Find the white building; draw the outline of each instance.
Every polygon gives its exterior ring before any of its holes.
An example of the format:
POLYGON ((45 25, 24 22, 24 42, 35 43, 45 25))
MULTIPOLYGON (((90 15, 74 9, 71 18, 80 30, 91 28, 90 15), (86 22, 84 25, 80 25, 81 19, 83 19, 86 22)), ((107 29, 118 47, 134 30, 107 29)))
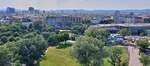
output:
POLYGON ((116 24, 117 22, 118 24, 121 23, 135 23, 135 18, 136 18, 134 14, 134 13, 131 12, 130 14, 121 14, 120 11, 116 11, 113 17, 113 18, 116 24))

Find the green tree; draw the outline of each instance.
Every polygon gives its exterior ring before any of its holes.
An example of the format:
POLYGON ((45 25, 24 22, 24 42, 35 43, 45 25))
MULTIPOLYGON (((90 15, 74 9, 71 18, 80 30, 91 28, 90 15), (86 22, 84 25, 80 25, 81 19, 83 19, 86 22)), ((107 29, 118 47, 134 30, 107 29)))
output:
POLYGON ((112 50, 110 57, 110 58, 109 62, 114 66, 121 66, 121 56, 122 52, 120 48, 114 47, 112 50))
POLYGON ((44 26, 43 31, 47 32, 51 32, 55 31, 55 28, 54 27, 50 25, 44 24, 44 26))
POLYGON ((69 34, 65 32, 60 32, 57 34, 53 32, 53 33, 50 34, 48 39, 48 43, 51 45, 58 45, 59 42, 63 42, 64 41, 69 40, 69 34))
POLYGON ((82 20, 82 24, 90 25, 91 23, 91 21, 89 20, 84 20, 83 22, 82 20))
POLYGON ((42 36, 37 34, 36 35, 32 34, 28 34, 29 36, 24 37, 16 42, 6 43, 8 44, 6 44, 9 49, 13 55, 11 58, 11 60, 13 63, 22 64, 26 64, 28 66, 36 66, 36 63, 37 65, 39 59, 41 58, 48 46, 48 45, 42 36), (35 36, 32 36, 33 35, 35 36))
POLYGON ((43 32, 41 33, 42 35, 45 39, 46 40, 48 40, 50 33, 51 32, 43 32))
POLYGON ((145 34, 146 33, 142 32, 141 31, 140 36, 145 36, 145 34))
POLYGON ((96 38, 103 41, 106 41, 110 33, 106 30, 104 29, 91 28, 89 28, 85 31, 85 35, 89 36, 90 37, 96 38))
POLYGON ((46 28, 45 23, 44 23, 40 21, 36 21, 38 22, 34 22, 32 26, 30 26, 30 28, 33 27, 34 31, 41 32, 46 28))
POLYGON ((0 40, 2 43, 3 44, 7 42, 8 42, 8 38, 6 36, 2 36, 0 39, 0 40))
POLYGON ((60 42, 64 41, 69 40, 69 33, 65 32, 59 32, 58 37, 59 38, 57 38, 59 42, 60 42))
POLYGON ((143 52, 141 55, 140 61, 143 63, 143 66, 149 66, 150 64, 150 57, 149 56, 144 54, 143 52))
POLYGON ((123 36, 127 36, 132 34, 131 33, 128 28, 123 28, 125 29, 121 29, 118 33, 123 36))
POLYGON ((106 20, 100 21, 100 24, 109 24, 114 23, 114 20, 110 19, 108 20, 106 20))
POLYGON ((11 57, 10 54, 11 56, 9 49, 5 46, 0 46, 0 66, 10 66, 11 62, 11 57))
POLYGON ((5 44, 8 49, 9 49, 10 57, 9 59, 11 60, 11 66, 21 66, 20 60, 19 60, 21 56, 19 54, 19 50, 20 48, 17 42, 8 42, 5 44))
POLYGON ((78 34, 84 34, 85 31, 88 27, 88 25, 84 24, 76 24, 78 25, 74 25, 72 28, 72 30, 73 30, 78 34))
POLYGON ((45 51, 48 46, 48 45, 42 36, 38 35, 36 37, 25 39, 23 39, 18 42, 19 46, 19 55, 22 57, 20 59, 21 63, 26 64, 28 66, 33 66, 37 63, 34 62, 37 61, 40 57, 41 59, 41 55, 43 55, 45 51))
POLYGON ((79 38, 76 42, 76 44, 73 48, 72 55, 79 60, 80 63, 84 65, 82 66, 103 66, 103 60, 102 62, 103 54, 103 50, 104 42, 102 42, 102 41, 95 38, 89 37, 83 37, 79 38))
POLYGON ((144 21, 146 23, 150 23, 150 18, 145 18, 144 21))
POLYGON ((51 45, 58 45, 56 44, 60 41, 57 40, 57 36, 58 37, 56 33, 52 32, 54 33, 50 33, 48 39, 48 44, 51 45))
POLYGON ((139 40, 136 42, 138 47, 140 47, 141 50, 143 50, 149 47, 150 44, 149 44, 148 40, 144 39, 140 39, 142 40, 139 40))

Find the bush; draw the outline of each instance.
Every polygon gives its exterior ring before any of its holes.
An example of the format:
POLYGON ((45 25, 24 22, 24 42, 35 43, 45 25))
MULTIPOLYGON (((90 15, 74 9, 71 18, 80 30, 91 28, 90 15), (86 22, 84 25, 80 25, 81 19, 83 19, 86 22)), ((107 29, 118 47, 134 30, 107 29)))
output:
POLYGON ((72 43, 70 42, 65 42, 67 41, 63 42, 60 42, 57 47, 58 48, 66 48, 72 46, 72 43))

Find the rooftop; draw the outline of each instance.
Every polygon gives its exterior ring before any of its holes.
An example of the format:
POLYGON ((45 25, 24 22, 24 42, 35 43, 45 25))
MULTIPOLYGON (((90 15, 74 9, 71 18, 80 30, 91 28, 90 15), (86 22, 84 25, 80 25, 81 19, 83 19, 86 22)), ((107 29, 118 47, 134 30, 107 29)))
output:
POLYGON ((93 25, 90 27, 115 27, 119 26, 124 27, 150 27, 150 23, 129 23, 131 24, 127 23, 123 23, 125 24, 103 24, 93 25))

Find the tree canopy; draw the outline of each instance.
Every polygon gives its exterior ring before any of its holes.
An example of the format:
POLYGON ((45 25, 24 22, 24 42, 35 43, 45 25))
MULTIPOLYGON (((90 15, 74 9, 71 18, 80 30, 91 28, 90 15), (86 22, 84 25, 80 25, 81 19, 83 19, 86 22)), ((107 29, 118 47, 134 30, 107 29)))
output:
POLYGON ((77 40, 76 43, 76 44, 73 49, 73 56, 77 58, 81 64, 83 64, 85 66, 103 66, 102 62, 103 54, 103 50, 104 42, 101 41, 95 38, 89 37, 85 36, 87 37, 82 37, 77 40))
POLYGON ((123 36, 127 36, 132 34, 131 33, 128 28, 123 28, 125 29, 121 29, 118 33, 123 36))
POLYGON ((104 29, 93 28, 89 28, 85 31, 85 35, 89 36, 90 37, 96 38, 105 42, 107 39, 110 33, 106 30, 104 29))
POLYGON ((142 51, 143 50, 149 47, 150 44, 149 44, 148 40, 144 39, 141 39, 136 42, 137 43, 137 47, 138 45, 142 51))

